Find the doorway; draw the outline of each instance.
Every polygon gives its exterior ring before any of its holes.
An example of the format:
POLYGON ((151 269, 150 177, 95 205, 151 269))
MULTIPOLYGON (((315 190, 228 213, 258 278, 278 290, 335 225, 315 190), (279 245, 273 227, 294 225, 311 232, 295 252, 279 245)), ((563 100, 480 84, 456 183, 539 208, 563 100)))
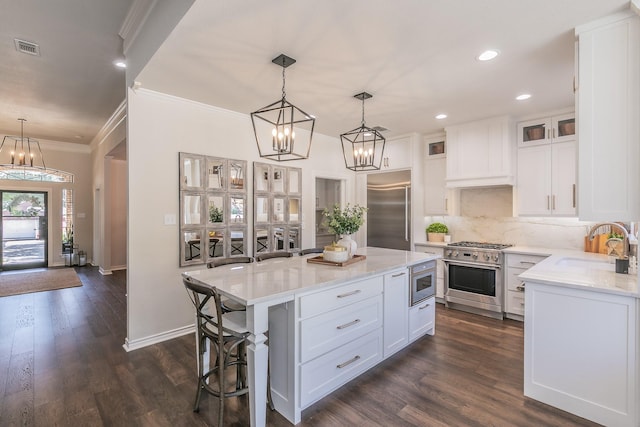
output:
POLYGON ((0 270, 10 270, 47 267, 48 263, 48 249, 47 192, 21 191, 10 191, 0 190, 0 197, 2 201, 2 211, 0 231, 2 239, 0 263, 0 270))

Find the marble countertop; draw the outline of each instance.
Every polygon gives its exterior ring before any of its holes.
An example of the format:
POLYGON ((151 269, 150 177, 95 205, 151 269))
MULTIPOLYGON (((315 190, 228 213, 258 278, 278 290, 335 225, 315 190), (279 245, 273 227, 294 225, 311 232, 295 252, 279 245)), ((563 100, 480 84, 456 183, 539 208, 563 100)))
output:
POLYGON ((380 248, 367 247, 357 249, 357 254, 367 256, 364 260, 342 267, 338 267, 309 263, 306 259, 318 254, 269 259, 259 263, 229 265, 210 269, 195 270, 182 273, 184 277, 191 277, 202 283, 218 288, 221 293, 246 305, 251 305, 271 300, 281 302, 292 300, 296 293, 310 291, 386 273, 395 269, 439 258, 433 254, 380 248))
MULTIPOLYGON (((573 250, 552 250, 552 255, 520 274, 519 278, 525 281, 531 281, 551 285, 558 285, 580 289, 588 289, 593 291, 640 298, 637 274, 623 274, 615 273, 615 265, 610 256, 573 250)), ((531 251, 521 252, 516 251, 515 253, 549 254, 549 252, 535 252, 531 251)))
POLYGON ((418 246, 427 246, 440 247, 444 247, 448 245, 450 243, 440 242, 432 242, 426 241, 428 242, 417 242, 413 245, 418 246))

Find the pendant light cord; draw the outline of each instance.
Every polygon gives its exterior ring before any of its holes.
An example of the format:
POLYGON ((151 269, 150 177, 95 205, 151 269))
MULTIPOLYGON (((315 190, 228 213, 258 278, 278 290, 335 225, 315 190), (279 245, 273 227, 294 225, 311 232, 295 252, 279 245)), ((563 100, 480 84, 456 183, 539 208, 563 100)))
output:
POLYGON ((282 68, 283 66, 282 73, 283 84, 282 87, 282 100, 285 100, 286 96, 285 91, 285 72, 286 68, 284 64, 284 60, 283 58, 283 63, 282 68))
POLYGON ((362 127, 365 127, 365 109, 364 107, 365 99, 363 96, 362 101, 362 119, 361 123, 362 127))

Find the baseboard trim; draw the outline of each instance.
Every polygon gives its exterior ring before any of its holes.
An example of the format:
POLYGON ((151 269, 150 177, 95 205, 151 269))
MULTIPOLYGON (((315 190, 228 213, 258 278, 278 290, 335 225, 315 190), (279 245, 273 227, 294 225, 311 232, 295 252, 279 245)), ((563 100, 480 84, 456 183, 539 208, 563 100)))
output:
POLYGON ((112 266, 110 270, 111 271, 116 271, 125 270, 127 269, 127 265, 122 265, 118 266, 112 266))
POLYGON ((104 269, 101 267, 99 267, 99 273, 102 275, 110 275, 112 274, 112 270, 108 269, 104 269))
POLYGON ((191 325, 183 327, 142 338, 130 341, 128 338, 125 338, 125 342, 122 347, 128 352, 165 341, 183 336, 195 332, 195 325, 191 325))

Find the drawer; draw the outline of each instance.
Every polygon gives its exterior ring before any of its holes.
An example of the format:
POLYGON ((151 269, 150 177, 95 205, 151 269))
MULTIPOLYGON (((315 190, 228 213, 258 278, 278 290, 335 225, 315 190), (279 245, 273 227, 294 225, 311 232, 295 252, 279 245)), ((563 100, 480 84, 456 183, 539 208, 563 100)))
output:
POLYGON ((433 335, 435 331, 435 296, 428 299, 417 304, 409 309, 409 342, 411 342, 428 332, 433 335))
POLYGON ((370 368, 382 360, 382 332, 380 328, 374 331, 307 363, 301 365, 301 405, 303 409, 370 368))
POLYGON ((509 313, 516 314, 524 316, 525 300, 524 292, 513 291, 509 290, 507 293, 506 311, 509 313))
POLYGON ((382 302, 383 298, 381 294, 376 296, 302 321, 300 333, 301 341, 301 362, 303 363, 345 344, 369 332, 382 326, 382 302))
POLYGON ((300 297, 300 318, 307 318, 363 300, 382 293, 383 287, 383 276, 378 276, 330 289, 300 297))
POLYGON ((524 292, 524 287, 523 289, 524 284, 522 280, 517 276, 519 275, 527 270, 526 268, 518 268, 508 267, 506 277, 507 289, 509 290, 519 292, 524 292))
POLYGON ((517 254, 507 254, 507 266, 527 269, 538 263, 546 258, 546 256, 539 255, 517 254))

